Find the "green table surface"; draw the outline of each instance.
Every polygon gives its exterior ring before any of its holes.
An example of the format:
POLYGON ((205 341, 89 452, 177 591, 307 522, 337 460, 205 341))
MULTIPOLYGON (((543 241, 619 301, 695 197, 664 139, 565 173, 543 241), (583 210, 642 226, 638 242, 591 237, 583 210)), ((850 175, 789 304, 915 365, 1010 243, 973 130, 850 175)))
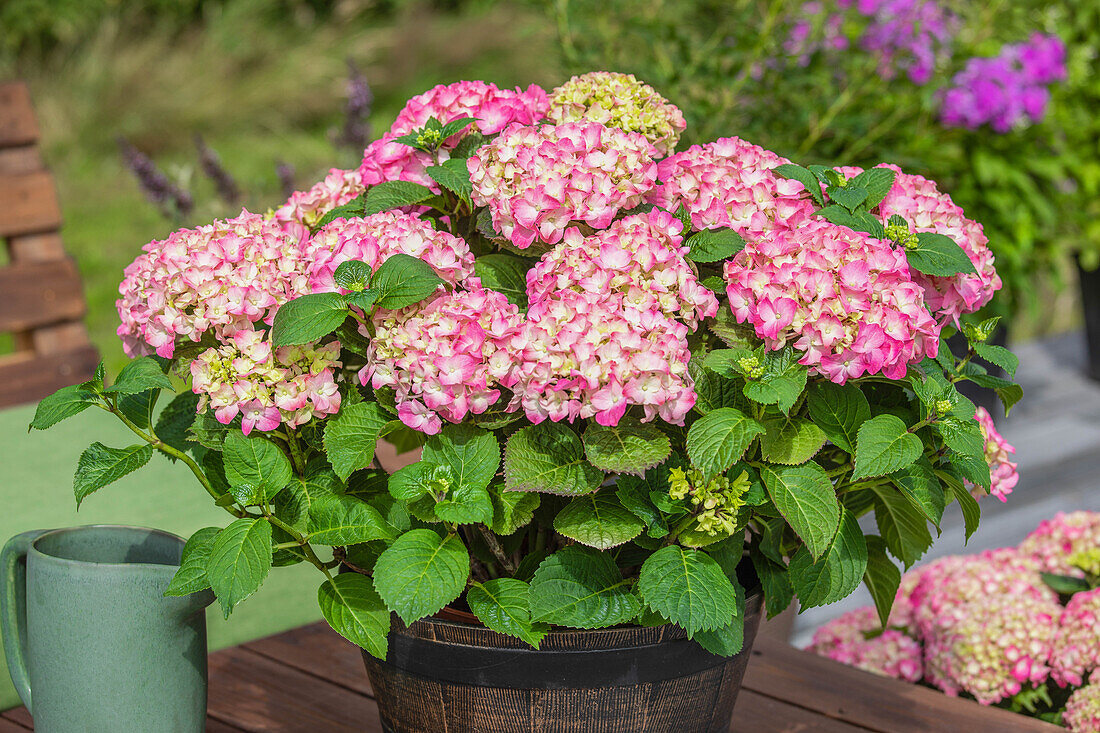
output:
MULTIPOLYGON (((27 530, 102 523, 141 525, 170 531, 186 538, 199 527, 226 524, 229 516, 212 502, 185 467, 157 454, 144 468, 86 498, 78 513, 72 490, 72 478, 80 453, 95 439, 115 448, 133 444, 132 435, 111 416, 92 408, 46 431, 26 431, 35 410, 33 405, 0 410, 0 541, 27 530)), ((316 596, 321 577, 313 567, 274 568, 260 591, 237 608, 227 622, 215 605, 207 614, 211 649, 229 647, 319 619, 316 596)), ((20 704, 6 672, 6 662, 0 675, 0 710, 20 704)))

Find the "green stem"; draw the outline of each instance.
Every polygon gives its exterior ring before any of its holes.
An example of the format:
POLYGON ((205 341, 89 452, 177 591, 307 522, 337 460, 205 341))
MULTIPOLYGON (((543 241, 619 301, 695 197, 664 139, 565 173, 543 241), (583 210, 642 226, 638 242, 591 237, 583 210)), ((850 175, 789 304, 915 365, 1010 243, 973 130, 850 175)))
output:
POLYGON ((487 546, 501 566, 509 576, 514 575, 516 571, 516 566, 507 555, 498 540, 489 527, 483 524, 476 525, 480 533, 487 546))
POLYGON ((265 511, 264 517, 275 526, 287 533, 300 545, 308 560, 331 580, 332 576, 329 570, 329 565, 319 559, 315 552, 308 542, 308 538, 303 535, 294 528, 269 512, 265 511))
POLYGON ((296 471, 300 475, 305 475, 306 461, 297 437, 293 429, 287 429, 286 442, 288 446, 292 462, 296 471))

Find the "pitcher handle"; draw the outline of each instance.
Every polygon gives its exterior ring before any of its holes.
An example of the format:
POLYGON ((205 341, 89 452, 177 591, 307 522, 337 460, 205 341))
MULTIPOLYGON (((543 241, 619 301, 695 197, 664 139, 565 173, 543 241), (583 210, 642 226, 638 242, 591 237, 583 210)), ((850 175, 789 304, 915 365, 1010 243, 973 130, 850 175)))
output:
POLYGON ((26 557, 32 542, 49 530, 35 530, 22 533, 11 538, 0 553, 0 634, 3 638, 3 646, 9 672, 15 687, 27 710, 33 714, 31 692, 26 657, 27 617, 26 594, 26 557))

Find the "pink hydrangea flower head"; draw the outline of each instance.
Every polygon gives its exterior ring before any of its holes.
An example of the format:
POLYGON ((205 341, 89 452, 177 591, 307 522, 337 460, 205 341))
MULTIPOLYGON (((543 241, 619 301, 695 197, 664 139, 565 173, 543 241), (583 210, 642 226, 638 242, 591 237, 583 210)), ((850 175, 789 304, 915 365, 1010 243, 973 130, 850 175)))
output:
POLYGON ((549 101, 548 119, 555 124, 586 121, 597 122, 604 125, 642 134, 652 143, 661 157, 668 155, 675 147, 686 125, 682 112, 648 85, 638 80, 632 74, 598 71, 576 76, 552 91, 549 101))
POLYGON ((810 219, 815 209, 802 184, 776 175, 772 169, 789 161, 774 153, 736 137, 731 137, 696 146, 661 161, 658 165, 658 178, 663 183, 648 196, 649 202, 670 211, 677 211, 682 205, 689 211, 694 229, 732 228, 749 241, 756 241, 768 233, 793 229, 810 219))
POLYGON ((1051 599, 1042 600, 1026 595, 999 594, 981 596, 960 607, 953 614, 936 618, 925 640, 925 679, 949 695, 967 692, 983 704, 993 704, 1019 693, 1026 685, 1039 685, 1048 678, 1050 670, 1048 664, 1061 610, 1057 603, 1051 599))
POLYGON ((519 348, 515 349, 516 363, 507 383, 515 392, 511 407, 521 407, 532 422, 595 418, 601 425, 616 425, 630 405, 643 406, 645 421, 659 416, 668 423, 681 424, 695 402, 694 383, 687 370, 690 353, 686 339, 688 328, 656 311, 640 311, 625 307, 621 295, 564 290, 531 305, 519 348))
POLYGON ((1044 572, 1081 577, 1082 572, 1072 564, 1071 558, 1084 551, 1100 547, 1100 512, 1077 511, 1069 513, 1058 513, 1052 518, 1042 521, 1020 544, 1017 549, 1020 555, 1034 560, 1044 572))
POLYGON ((153 241, 143 247, 144 253, 126 268, 116 304, 121 322, 117 332, 129 357, 153 352, 170 359, 179 340, 198 342, 207 331, 220 337, 260 321, 270 324, 279 305, 309 291, 306 270, 309 259, 308 230, 295 223, 283 224, 243 210, 238 217, 172 233, 167 239, 153 241))
POLYGON ((771 350, 790 344, 803 354, 799 360, 813 372, 840 384, 851 378, 880 373, 893 380, 904 377, 908 365, 938 352, 938 327, 925 308, 922 289, 912 280, 905 256, 888 242, 816 219, 796 229, 773 232, 770 236, 748 241, 746 248, 724 266, 731 309, 738 322, 750 324, 771 350))
POLYGON ((309 284, 314 292, 333 292, 337 290, 333 276, 339 265, 350 260, 364 261, 375 271, 392 255, 402 253, 421 259, 428 263, 445 282, 456 286, 474 275, 474 258, 466 242, 452 234, 435 229, 430 222, 415 215, 390 210, 374 214, 364 218, 336 219, 327 224, 314 234, 310 243, 313 259, 309 269, 309 284))
POLYGON ((1063 718, 1063 723, 1071 733, 1100 733, 1100 679, 1091 684, 1075 691, 1066 702, 1063 718))
MULTIPOLYGON (((883 164, 877 167, 890 168, 897 173, 894 185, 877 208, 884 223, 894 214, 903 217, 915 232, 932 232, 948 236, 964 250, 974 266, 976 274, 961 274, 951 277, 936 277, 913 271, 913 277, 925 290, 925 300, 938 317, 958 324, 960 315, 977 311, 992 299, 994 293, 1001 288, 1002 282, 994 266, 994 257, 981 224, 966 217, 962 208, 955 204, 949 195, 940 192, 935 182, 918 175, 904 173, 897 165, 883 164)), ((860 173, 860 168, 845 168, 843 172, 849 176, 860 173)))
POLYGON ((915 628, 914 613, 915 609, 913 595, 920 583, 927 565, 914 568, 903 574, 890 613, 889 622, 890 626, 903 628, 912 633, 915 628))
POLYGON ((509 126, 496 138, 478 150, 467 162, 473 188, 473 201, 477 206, 488 206, 494 227, 518 248, 526 249, 535 241, 553 244, 559 241, 572 222, 583 222, 596 229, 606 228, 620 211, 637 206, 656 181, 655 149, 641 134, 610 128, 594 122, 576 122, 557 125, 525 126, 517 123, 509 126))
POLYGON ((1058 631, 1055 637, 1050 663, 1053 679, 1060 686, 1082 686, 1094 670, 1100 669, 1100 588, 1074 594, 1067 603, 1060 619, 1058 631))
POLYGON ((333 168, 327 176, 308 190, 296 192, 280 207, 274 211, 274 219, 279 222, 300 224, 312 229, 322 217, 334 208, 348 203, 363 193, 365 188, 358 170, 343 170, 333 168))
POLYGON ((570 289, 598 294, 615 292, 622 295, 625 306, 645 311, 659 312, 668 317, 682 320, 692 329, 697 328, 702 319, 715 316, 719 303, 711 291, 699 283, 696 273, 686 258, 687 249, 682 245, 682 223, 674 216, 656 208, 646 214, 636 214, 613 222, 609 228, 585 238, 577 228, 567 230, 563 239, 527 273, 527 293, 531 302, 538 302, 561 290, 570 289))
POLYGON ((457 143, 471 129, 476 129, 485 135, 495 135, 511 124, 532 125, 544 117, 548 106, 546 91, 533 84, 526 90, 501 90, 495 84, 478 81, 463 81, 447 85, 440 85, 410 99, 399 114, 390 130, 367 147, 359 170, 363 183, 368 186, 389 180, 409 181, 426 186, 439 193, 439 186, 425 173, 428 167, 446 161, 457 143), (444 142, 434 155, 397 142, 396 138, 421 128, 433 117, 444 124, 463 117, 477 118, 472 126, 444 142))
MULTIPOLYGON (((1007 497, 1019 480, 1016 463, 1009 460, 1009 456, 1015 453, 1015 448, 1002 437, 997 430, 991 416, 984 407, 978 407, 975 415, 985 439, 985 458, 990 467, 992 483, 989 493, 1003 502, 1007 501, 1007 497)), ((977 496, 985 495, 984 488, 971 487, 972 492, 977 496)))
POLYGON ((482 288, 477 278, 470 278, 468 291, 442 294, 429 302, 416 304, 400 311, 389 311, 375 315, 376 333, 368 348, 368 363, 359 373, 360 381, 376 389, 387 387, 394 389, 399 419, 410 427, 428 434, 439 433, 443 419, 457 424, 470 414, 482 414, 501 397, 499 385, 505 381, 513 365, 513 349, 521 340, 521 315, 502 293, 482 288))
POLYGON ((1017 599, 1029 599, 1044 603, 1056 603, 1058 597, 1041 579, 1038 563, 1009 547, 968 556, 949 556, 930 563, 922 569, 920 578, 910 594, 912 626, 918 637, 927 640, 935 627, 949 625, 956 616, 962 617, 969 613, 966 609, 968 604, 1002 596, 1017 599))
POLYGON ((896 629, 890 628, 883 631, 874 607, 864 607, 847 613, 825 624, 816 631, 808 649, 822 656, 874 673, 914 683, 923 677, 922 647, 915 639, 896 629))
POLYGON ((241 415, 243 432, 246 436, 253 430, 270 431, 282 424, 292 427, 338 412, 342 400, 335 379, 335 370, 342 366, 338 360, 341 346, 338 341, 322 346, 290 346, 273 349, 262 331, 242 329, 237 331, 220 346, 207 349, 191 362, 192 390, 200 396, 198 412, 213 409, 218 420, 225 425, 241 415))

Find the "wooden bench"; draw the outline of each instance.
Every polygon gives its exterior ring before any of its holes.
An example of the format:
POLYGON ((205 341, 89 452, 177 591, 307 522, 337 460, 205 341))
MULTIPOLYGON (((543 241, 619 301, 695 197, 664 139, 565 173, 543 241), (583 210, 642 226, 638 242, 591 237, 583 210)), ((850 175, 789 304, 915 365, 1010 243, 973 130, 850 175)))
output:
POLYGON ((86 311, 80 275, 71 257, 64 251, 59 233, 61 214, 53 178, 44 165, 37 146, 38 128, 26 86, 20 82, 0 83, 0 333, 12 333, 15 352, 0 356, 0 407, 35 401, 61 387, 90 379, 98 361, 97 351, 91 346, 82 319, 86 311))
MULTIPOLYGON (((947 697, 939 692, 850 668, 771 639, 758 639, 734 713, 731 733, 974 733, 982 730, 1003 733, 1058 733, 1064 729, 1000 709, 984 707, 972 701, 947 697)), ((323 624, 318 623, 211 654, 207 732, 249 731, 256 733, 382 733, 376 705, 359 650, 323 624)), ((34 723, 24 707, 0 713, 0 733, 28 733, 34 723)))

